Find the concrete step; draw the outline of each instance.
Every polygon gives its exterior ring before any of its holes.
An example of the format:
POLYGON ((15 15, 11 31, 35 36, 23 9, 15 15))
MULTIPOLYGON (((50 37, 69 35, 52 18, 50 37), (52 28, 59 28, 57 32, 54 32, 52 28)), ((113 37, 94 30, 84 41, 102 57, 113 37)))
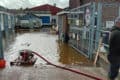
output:
MULTIPOLYGON (((48 65, 37 65, 33 67, 21 67, 15 66, 6 68, 2 70, 0 70, 0 80, 93 80, 95 79, 91 79, 82 75, 77 74, 69 71, 64 70, 48 65)), ((74 66, 70 66, 69 68, 77 70, 91 75, 101 78, 102 80, 106 80, 107 73, 102 68, 90 67, 84 67, 74 66)))

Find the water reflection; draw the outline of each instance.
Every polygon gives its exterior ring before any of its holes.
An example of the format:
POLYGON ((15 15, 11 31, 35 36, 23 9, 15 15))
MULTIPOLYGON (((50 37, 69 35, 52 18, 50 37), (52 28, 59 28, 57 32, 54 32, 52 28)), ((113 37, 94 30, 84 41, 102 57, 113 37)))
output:
POLYGON ((3 49, 6 50, 8 49, 9 45, 13 43, 15 39, 16 35, 15 35, 14 31, 9 30, 11 31, 9 31, 9 36, 7 37, 4 30, 2 33, 2 41, 3 49))
MULTIPOLYGON (((15 59, 18 55, 18 51, 24 49, 29 49, 37 52, 47 59, 51 62, 57 64, 71 65, 72 64, 90 64, 91 62, 82 55, 76 51, 68 45, 58 41, 58 37, 57 35, 53 35, 45 33, 37 32, 25 32, 21 33, 17 33, 17 35, 14 42, 13 42, 9 45, 9 49, 6 51, 5 52, 5 58, 6 58, 8 62, 15 59)), ((45 64, 44 60, 38 59, 36 63, 37 64, 45 64)))
POLYGON ((70 64, 78 65, 76 64, 81 65, 79 64, 86 65, 90 65, 91 63, 91 61, 90 61, 82 55, 72 48, 67 44, 61 43, 63 42, 58 42, 58 49, 60 58, 59 61, 60 62, 63 64, 67 64, 72 65, 70 64))

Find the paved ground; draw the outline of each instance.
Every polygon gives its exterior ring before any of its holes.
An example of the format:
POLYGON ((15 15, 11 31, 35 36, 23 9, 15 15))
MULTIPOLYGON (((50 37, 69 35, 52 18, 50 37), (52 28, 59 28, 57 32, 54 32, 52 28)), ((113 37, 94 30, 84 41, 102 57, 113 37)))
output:
MULTIPOLYGON (((47 65, 36 65, 32 67, 20 67, 18 66, 8 67, 2 70, 0 70, 0 80, 94 80, 89 78, 88 78, 84 76, 79 75, 69 71, 64 70, 54 67, 47 65)), ((101 68, 93 68, 95 69, 88 67, 82 67, 74 66, 75 69, 79 70, 83 72, 87 72, 85 73, 100 77, 101 78, 104 80, 106 80, 105 77, 106 75, 103 74, 107 73, 101 68)), ((73 67, 68 66, 70 67, 68 68, 73 68, 73 67)))

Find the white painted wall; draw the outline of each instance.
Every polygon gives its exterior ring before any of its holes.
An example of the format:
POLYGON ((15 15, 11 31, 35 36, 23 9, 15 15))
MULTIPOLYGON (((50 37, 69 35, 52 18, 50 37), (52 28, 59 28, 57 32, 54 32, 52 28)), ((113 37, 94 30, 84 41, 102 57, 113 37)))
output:
POLYGON ((53 16, 50 14, 34 14, 37 16, 53 16))
POLYGON ((54 19, 57 19, 57 15, 51 17, 54 19))
POLYGON ((28 24, 29 22, 29 20, 20 20, 20 23, 23 24, 28 24))

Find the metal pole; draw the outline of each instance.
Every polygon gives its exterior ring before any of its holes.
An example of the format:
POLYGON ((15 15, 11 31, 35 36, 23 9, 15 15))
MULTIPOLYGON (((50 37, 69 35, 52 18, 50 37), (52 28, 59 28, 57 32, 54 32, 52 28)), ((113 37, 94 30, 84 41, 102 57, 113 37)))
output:
POLYGON ((8 22, 8 15, 7 14, 3 14, 4 22, 4 26, 5 30, 6 42, 8 46, 9 35, 8 22))
POLYGON ((12 38, 10 39, 14 40, 15 34, 15 29, 14 31, 15 23, 15 17, 12 15, 10 15, 10 17, 11 29, 10 30, 12 38))
POLYGON ((30 13, 26 15, 30 16, 29 17, 29 21, 30 27, 30 31, 33 31, 33 26, 34 26, 32 21, 33 19, 32 14, 30 13))
POLYGON ((3 48, 2 40, 2 36, 1 23, 1 15, 3 14, 0 14, 0 59, 4 59, 3 48))
POLYGON ((11 15, 11 27, 13 32, 14 32, 14 28, 15 24, 14 25, 15 22, 14 17, 15 16, 11 15))
POLYGON ((95 48, 98 49, 98 46, 101 32, 102 24, 101 25, 102 21, 101 23, 102 13, 101 15, 102 11, 102 3, 98 3, 98 7, 97 16, 97 22, 96 31, 96 35, 95 48))
POLYGON ((95 22, 95 13, 94 15, 95 11, 95 2, 93 2, 91 6, 91 19, 90 32, 90 36, 89 34, 90 40, 89 50, 89 54, 88 54, 90 59, 92 59, 93 54, 93 50, 94 48, 93 47, 94 43, 93 39, 94 41, 93 37, 94 39, 94 28, 95 24, 94 26, 95 22))

